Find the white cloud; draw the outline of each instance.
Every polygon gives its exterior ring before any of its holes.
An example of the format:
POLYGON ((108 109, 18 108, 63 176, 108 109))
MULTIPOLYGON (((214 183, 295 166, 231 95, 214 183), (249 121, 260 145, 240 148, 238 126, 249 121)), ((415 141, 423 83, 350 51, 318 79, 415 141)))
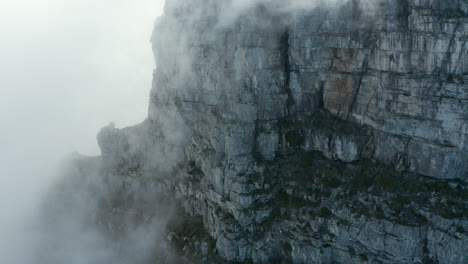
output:
POLYGON ((162 13, 163 0, 144 0, 134 1, 112 0, 0 0, 0 185, 0 254, 2 261, 14 264, 29 263, 20 257, 25 255, 26 220, 33 214, 41 191, 51 183, 56 163, 67 153, 77 150, 85 154, 95 155, 99 153, 95 137, 100 128, 114 120, 121 127, 141 122, 146 117, 148 97, 154 64, 149 40, 154 19, 162 13))

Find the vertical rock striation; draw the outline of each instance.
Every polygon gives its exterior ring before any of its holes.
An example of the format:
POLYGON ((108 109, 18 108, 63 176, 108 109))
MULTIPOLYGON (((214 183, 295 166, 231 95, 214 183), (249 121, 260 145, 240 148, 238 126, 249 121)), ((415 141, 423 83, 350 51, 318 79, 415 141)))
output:
POLYGON ((165 15, 158 19, 153 36, 153 47, 157 64, 151 93, 148 119, 139 126, 119 130, 110 126, 102 130, 98 137, 106 170, 125 176, 130 174, 132 180, 157 179, 157 190, 173 196, 189 215, 202 217, 206 229, 214 241, 214 250, 204 250, 205 261, 217 255, 228 261, 263 263, 436 263, 463 263, 468 261, 467 244, 468 114, 468 51, 466 44, 468 33, 468 5, 466 0, 412 0, 348 1, 339 5, 320 0, 314 8, 285 8, 284 1, 260 2, 240 11, 227 8, 229 1, 202 0, 174 1, 166 3, 165 15))

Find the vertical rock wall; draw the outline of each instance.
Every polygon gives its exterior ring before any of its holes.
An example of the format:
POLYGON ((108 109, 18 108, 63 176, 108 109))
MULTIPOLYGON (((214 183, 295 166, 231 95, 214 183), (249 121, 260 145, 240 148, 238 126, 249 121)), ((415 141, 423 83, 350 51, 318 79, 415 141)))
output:
POLYGON ((168 1, 164 16, 158 19, 153 36, 153 46, 157 64, 151 94, 148 119, 139 126, 122 130, 106 127, 99 136, 104 162, 109 168, 137 172, 145 177, 162 177, 160 189, 175 196, 189 215, 202 215, 206 229, 216 241, 216 253, 230 261, 265 263, 284 261, 295 263, 417 263, 432 261, 439 263, 461 263, 466 261, 466 181, 468 177, 468 60, 466 44, 468 27, 468 6, 466 0, 415 0, 347 1, 339 6, 323 0, 310 9, 284 9, 284 1, 257 5, 238 11, 227 8, 227 0, 168 1), (296 158, 303 153, 321 153, 326 158, 316 157, 296 158), (404 188, 394 180, 412 183, 416 189, 404 188), (447 193, 430 187, 440 183, 441 190, 447 188, 447 193), (447 206, 448 211, 438 212, 434 208, 447 206), (331 184, 328 178, 336 178, 340 184, 331 184), (425 202, 412 202, 425 196, 425 202))

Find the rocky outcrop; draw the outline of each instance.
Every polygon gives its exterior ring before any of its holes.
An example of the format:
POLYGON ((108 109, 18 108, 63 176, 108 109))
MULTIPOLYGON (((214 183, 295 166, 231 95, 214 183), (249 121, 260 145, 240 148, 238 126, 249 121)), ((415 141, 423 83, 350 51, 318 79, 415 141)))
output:
POLYGON ((153 37, 153 46, 157 64, 151 94, 148 119, 139 126, 119 130, 110 126, 102 130, 98 138, 107 172, 134 179, 154 179, 154 190, 174 197, 189 215, 201 217, 215 247, 204 247, 205 263, 215 255, 228 261, 265 263, 467 263, 466 181, 468 177, 468 58, 466 45, 468 25, 468 3, 464 0, 418 0, 346 1, 340 6, 324 0, 311 8, 283 8, 287 1, 262 2, 245 9, 229 9, 228 1, 193 0, 189 1, 170 1, 166 6, 165 15, 157 21, 153 37))
POLYGON ((335 147, 324 146, 319 127, 299 131, 320 140, 305 140, 298 145, 325 152, 339 152, 339 144, 351 144, 355 151, 342 157, 337 153, 331 155, 346 162, 354 160, 374 158, 403 170, 415 171, 431 177, 466 179, 468 174, 467 137, 467 91, 465 82, 467 77, 466 20, 466 2, 453 0, 451 5, 443 1, 381 1, 371 6, 360 1, 351 1, 338 8, 324 4, 310 11, 279 14, 265 6, 250 11, 228 27, 222 21, 221 3, 191 1, 182 7, 176 6, 168 9, 156 28, 154 40, 156 59, 158 63, 150 108, 150 119, 158 120, 162 108, 178 107, 167 111, 184 114, 196 124, 194 117, 197 112, 201 119, 218 120, 215 124, 203 123, 207 128, 215 126, 222 121, 228 123, 222 127, 230 132, 213 131, 219 142, 210 142, 217 151, 245 156, 256 150, 269 160, 274 159, 276 151, 290 147, 279 124, 284 119, 299 121, 319 110, 325 110, 341 120, 360 125, 367 134, 367 139, 354 141, 347 135, 350 131, 340 131, 332 141, 339 142, 335 147), (243 123, 242 131, 236 131, 239 127, 236 122, 243 123), (229 150, 229 144, 243 149, 229 150), (223 138, 227 140, 227 145, 219 146, 223 138), (191 9, 201 12, 186 12, 183 8, 191 9), (340 142, 346 136, 348 141, 340 142))

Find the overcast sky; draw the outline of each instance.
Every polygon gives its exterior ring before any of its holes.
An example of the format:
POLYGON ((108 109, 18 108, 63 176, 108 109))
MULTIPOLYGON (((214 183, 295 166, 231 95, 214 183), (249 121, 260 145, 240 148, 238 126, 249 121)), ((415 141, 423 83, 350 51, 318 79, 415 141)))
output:
MULTIPOLYGON (((50 142, 50 147, 57 148, 61 151, 71 151, 76 150, 85 154, 98 154, 95 136, 99 129, 112 121, 119 127, 135 124, 143 120, 146 116, 148 97, 154 63, 149 40, 154 20, 162 12, 163 0, 0 0, 0 116, 2 125, 1 140, 16 144, 31 137, 50 142)), ((43 147, 43 142, 37 142, 43 147)))
POLYGON ((149 41, 154 21, 162 12, 163 0, 0 0, 0 209, 0 245, 5 254, 10 249, 4 245, 15 245, 4 240, 11 238, 14 226, 18 226, 18 216, 28 212, 37 193, 50 182, 51 170, 60 158, 73 151, 91 155, 99 155, 96 138, 99 129, 113 120, 119 128, 141 122, 146 117, 149 92, 154 65, 151 46, 149 41))

